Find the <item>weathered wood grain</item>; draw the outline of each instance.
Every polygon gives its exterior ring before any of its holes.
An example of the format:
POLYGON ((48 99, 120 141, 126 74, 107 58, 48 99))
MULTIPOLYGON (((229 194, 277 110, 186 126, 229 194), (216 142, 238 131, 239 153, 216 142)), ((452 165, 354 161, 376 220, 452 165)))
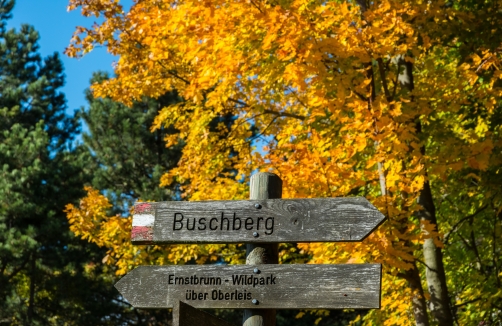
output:
POLYGON ((195 308, 181 301, 175 301, 173 309, 173 326, 234 326, 229 323, 208 313, 195 308))
POLYGON ((312 309, 319 308, 332 309, 357 308, 366 309, 380 307, 381 272, 381 264, 302 265, 270 265, 231 265, 177 266, 140 266, 122 278, 115 286, 129 303, 137 308, 172 308, 176 300, 182 300, 197 308, 252 308, 275 309, 312 309), (232 275, 251 277, 271 277, 268 285, 235 285, 232 275), (213 280, 213 285, 200 284, 171 284, 176 277, 186 280, 195 275, 209 281, 213 280), (231 299, 230 295, 237 292, 246 294, 245 298, 231 299), (196 293, 196 300, 187 299, 187 292, 192 296, 192 291, 196 293), (254 268, 259 268, 259 273, 254 273, 254 268), (219 278, 221 285, 214 284, 219 278), (258 301, 253 305, 253 299, 258 301), (226 292, 229 297, 224 298, 226 292))
MULTIPOLYGON (((279 176, 272 173, 259 172, 253 175, 250 179, 250 200, 278 199, 282 197, 282 181, 279 176)), ((274 264, 278 263, 278 243, 248 243, 246 246, 246 265, 274 264)), ((244 309, 242 326, 276 326, 276 313, 275 309, 244 309)))
POLYGON ((363 197, 345 198, 283 199, 224 201, 177 202, 142 203, 135 206, 135 213, 133 217, 132 242, 136 244, 169 243, 256 243, 361 241, 386 219, 376 208, 363 197))

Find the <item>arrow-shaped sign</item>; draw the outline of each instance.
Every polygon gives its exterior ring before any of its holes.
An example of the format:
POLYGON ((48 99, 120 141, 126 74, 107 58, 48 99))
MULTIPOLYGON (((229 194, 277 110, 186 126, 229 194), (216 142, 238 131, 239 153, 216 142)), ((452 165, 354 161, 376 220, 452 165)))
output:
POLYGON ((226 201, 173 202, 142 203, 136 204, 133 217, 132 240, 133 244, 176 243, 237 243, 266 242, 270 243, 285 242, 310 242, 361 241, 385 220, 385 216, 363 197, 345 198, 285 199, 226 201))
POLYGON ((171 308, 177 300, 181 300, 197 308, 250 308, 295 309, 322 308, 328 309, 357 308, 380 308, 381 264, 304 265, 295 264, 293 265, 218 265, 190 266, 140 266, 122 278, 115 286, 129 303, 138 308, 171 308))

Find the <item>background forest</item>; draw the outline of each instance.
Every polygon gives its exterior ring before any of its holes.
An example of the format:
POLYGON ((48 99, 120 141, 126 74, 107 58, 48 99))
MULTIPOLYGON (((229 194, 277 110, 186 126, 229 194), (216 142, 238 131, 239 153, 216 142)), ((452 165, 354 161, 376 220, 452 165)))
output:
MULTIPOLYGON (((139 0, 126 12, 117 0, 71 0, 68 8, 101 19, 91 28, 78 27, 65 54, 79 58, 98 46, 106 46, 111 54, 119 56, 114 75, 96 71, 86 91, 87 105, 70 115, 61 88, 64 83, 64 69, 57 54, 42 58, 39 54, 37 31, 29 25, 7 30, 14 0, 0 1, 0 325, 169 325, 170 311, 133 309, 112 286, 117 280, 138 265, 243 263, 245 248, 241 245, 131 246, 131 206, 137 201, 247 199, 251 174, 259 170, 277 173, 284 182, 284 198, 364 196, 386 215, 387 221, 361 243, 280 244, 280 263, 356 263, 377 262, 383 264, 382 309, 367 311, 279 311, 278 325, 502 325, 502 105, 502 1, 422 1, 208 0, 139 0)), ((222 310, 211 312, 239 325, 241 311, 222 310)))

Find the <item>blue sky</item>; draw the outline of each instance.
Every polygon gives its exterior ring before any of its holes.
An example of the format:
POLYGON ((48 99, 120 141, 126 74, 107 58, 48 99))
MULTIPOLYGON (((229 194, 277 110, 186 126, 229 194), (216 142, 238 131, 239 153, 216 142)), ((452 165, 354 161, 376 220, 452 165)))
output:
MULTIPOLYGON (((96 49, 89 54, 80 59, 76 59, 70 58, 63 54, 64 50, 68 45, 74 31, 77 25, 90 27, 96 20, 94 17, 90 18, 83 17, 78 9, 68 13, 66 9, 69 0, 17 0, 13 12, 13 17, 8 23, 8 28, 14 28, 18 30, 21 24, 28 24, 33 25, 40 35, 39 46, 40 44, 40 52, 43 57, 58 51, 65 67, 66 83, 62 90, 65 94, 67 99, 69 113, 70 113, 82 106, 86 105, 84 94, 84 90, 89 86, 89 81, 94 71, 101 70, 112 72, 112 62, 118 59, 110 55, 105 48, 96 49)), ((121 3, 127 8, 132 4, 132 0, 122 0, 121 3)))

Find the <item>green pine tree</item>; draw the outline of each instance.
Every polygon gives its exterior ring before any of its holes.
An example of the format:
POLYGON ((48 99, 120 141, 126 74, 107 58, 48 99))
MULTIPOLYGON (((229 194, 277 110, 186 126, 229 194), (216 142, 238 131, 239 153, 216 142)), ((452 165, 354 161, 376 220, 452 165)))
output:
POLYGON ((75 136, 80 129, 76 116, 68 116, 65 97, 59 90, 64 83, 63 67, 57 53, 42 59, 38 53, 38 33, 31 26, 23 25, 19 31, 6 29, 6 21, 10 18, 14 0, 0 0, 0 325, 88 325, 107 324, 114 325, 122 321, 121 313, 123 304, 114 301, 113 279, 102 276, 107 275, 101 263, 104 254, 102 250, 74 237, 69 230, 64 208, 67 203, 76 203, 83 195, 83 186, 89 179, 90 156, 83 146, 72 146, 75 136))
MULTIPOLYGON (((157 201, 165 201, 178 199, 177 185, 170 188, 159 188, 160 177, 171 168, 177 164, 181 154, 181 144, 177 147, 169 149, 165 147, 164 139, 167 134, 176 133, 173 128, 163 128, 151 134, 150 129, 154 118, 162 107, 181 100, 174 91, 161 96, 158 100, 145 98, 131 107, 115 102, 108 98, 95 98, 90 90, 86 90, 86 96, 88 103, 88 108, 82 108, 77 115, 87 124, 88 132, 83 134, 84 142, 92 156, 93 175, 92 182, 93 187, 103 192, 113 204, 113 214, 122 214, 127 215, 129 209, 137 199, 157 201)), ((121 315, 131 324, 146 325, 167 325, 171 318, 170 312, 166 309, 158 310, 137 310, 128 305, 124 305, 121 315)), ((92 77, 91 84, 109 78, 108 74, 101 72, 96 72, 92 77)), ((110 269, 106 278, 114 279, 114 271, 110 269)), ((121 299, 116 291, 117 300, 121 299)))
MULTIPOLYGON (((164 201, 177 199, 177 187, 167 188, 159 187, 161 176, 176 165, 181 155, 181 145, 175 148, 166 149, 164 140, 165 136, 177 132, 172 128, 162 128, 153 133, 149 131, 154 118, 163 107, 181 100, 174 91, 166 94, 155 100, 146 98, 129 108, 108 98, 94 98, 91 91, 87 89, 86 98, 89 104, 89 110, 81 109, 78 113, 89 129, 89 133, 84 133, 83 138, 85 143, 91 152, 97 167, 93 173, 93 187, 104 191, 114 204, 114 208, 120 213, 127 213, 128 208, 138 199, 157 201, 164 201)), ((96 72, 92 77, 91 84, 109 78, 107 74, 102 72, 96 72)))

